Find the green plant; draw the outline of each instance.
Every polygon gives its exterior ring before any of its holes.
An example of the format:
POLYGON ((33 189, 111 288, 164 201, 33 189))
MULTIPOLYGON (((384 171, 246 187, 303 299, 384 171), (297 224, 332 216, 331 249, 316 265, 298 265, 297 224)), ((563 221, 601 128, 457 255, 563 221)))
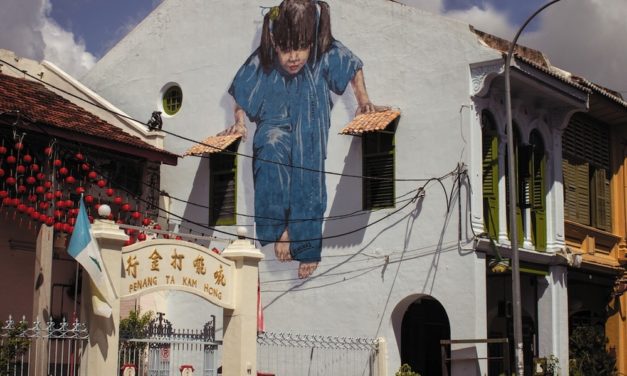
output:
POLYGON ((30 341, 24 334, 28 328, 26 322, 20 322, 12 328, 5 329, 3 328, 0 332, 0 376, 9 375, 13 374, 14 363, 16 362, 18 357, 19 357, 27 351, 30 345, 30 341))
POLYGON ((133 340, 145 338, 148 336, 148 330, 155 313, 149 311, 142 314, 134 310, 129 313, 128 317, 120 320, 120 349, 125 353, 124 362, 134 364, 138 364, 148 344, 149 343, 134 341, 133 340))
POLYGON ((420 376, 420 374, 416 372, 413 372, 411 368, 408 364, 403 364, 395 374, 395 376, 420 376))
POLYGON ((558 376, 560 375, 560 371, 559 358, 552 354, 546 359, 546 375, 549 376, 558 376))
POLYGON ((603 326, 577 326, 572 332, 569 339, 570 373, 571 376, 586 376, 590 375, 601 376, 615 376, 617 373, 615 365, 616 361, 616 357, 607 350, 607 345, 608 341, 605 335, 603 326))

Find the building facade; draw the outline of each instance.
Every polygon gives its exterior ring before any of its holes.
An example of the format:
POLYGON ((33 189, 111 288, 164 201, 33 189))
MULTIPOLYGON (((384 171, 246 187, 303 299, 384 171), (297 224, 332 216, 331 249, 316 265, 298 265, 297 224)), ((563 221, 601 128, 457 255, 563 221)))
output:
MULTIPOLYGON (((358 107, 349 87, 344 95, 331 94, 332 108, 325 171, 313 171, 326 179, 327 202, 324 216, 322 260, 313 275, 305 280, 297 277, 298 262, 279 263, 272 244, 260 246, 267 258, 260 265, 261 299, 267 331, 355 337, 384 337, 388 344, 388 373, 394 373, 403 362, 424 375, 442 373, 441 340, 472 340, 445 350, 451 375, 501 373, 506 365, 484 359, 511 351, 506 347, 487 345, 488 338, 512 338, 510 272, 501 273, 498 264, 510 256, 507 222, 504 91, 502 41, 472 29, 469 25, 388 1, 374 0, 329 1, 334 36, 361 58, 371 101, 398 109, 401 115, 382 129, 343 132, 358 107)), ((233 238, 237 226, 247 227, 251 238, 256 239, 255 196, 252 179, 255 124, 247 118, 248 138, 215 136, 235 122, 229 86, 241 65, 259 45, 264 15, 267 11, 245 1, 222 2, 166 0, 99 61, 84 79, 86 84, 137 119, 153 111, 163 111, 163 130, 169 133, 165 148, 174 154, 188 154, 177 167, 162 166, 161 192, 168 197, 169 229, 217 238, 209 247, 223 248, 219 240, 233 238)), ((534 358, 556 356, 563 371, 568 369, 569 276, 574 264, 569 217, 565 219, 562 146, 564 133, 575 113, 588 113, 591 88, 553 68, 537 51, 525 49, 515 61, 512 77, 519 203, 515 206, 519 222, 525 365, 530 371, 534 358)), ((153 308, 165 312, 171 321, 200 326, 216 309, 183 294, 164 293, 153 308)), ((619 270, 618 252, 608 252, 612 271, 619 270)))

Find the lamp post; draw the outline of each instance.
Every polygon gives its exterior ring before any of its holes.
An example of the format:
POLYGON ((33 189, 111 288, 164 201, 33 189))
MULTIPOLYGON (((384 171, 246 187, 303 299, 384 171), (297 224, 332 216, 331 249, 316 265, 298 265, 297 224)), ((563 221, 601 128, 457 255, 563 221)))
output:
POLYGON ((513 310, 513 319, 515 354, 515 361, 516 375, 520 376, 524 375, 524 367, 522 329, 521 304, 520 275, 518 247, 518 236, 516 216, 516 188, 515 163, 512 120, 511 99, 510 70, 511 61, 518 38, 524 29, 537 14, 560 0, 554 0, 544 5, 533 13, 523 24, 518 30, 512 41, 505 60, 504 74, 505 84, 505 100, 507 124, 506 132, 507 136, 508 166, 509 200, 509 221, 510 237, 512 257, 512 288, 513 310))

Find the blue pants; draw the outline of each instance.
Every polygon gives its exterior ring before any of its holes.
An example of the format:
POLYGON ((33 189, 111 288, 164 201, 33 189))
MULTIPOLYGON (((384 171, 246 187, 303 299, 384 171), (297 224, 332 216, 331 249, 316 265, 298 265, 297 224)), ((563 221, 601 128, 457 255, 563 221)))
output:
POLYGON ((324 158, 316 132, 309 132, 294 128, 289 124, 263 124, 257 128, 253 143, 253 171, 255 195, 255 216, 257 235, 262 245, 276 242, 287 227, 290 240, 290 252, 293 259, 305 262, 320 262, 321 252, 322 220, 326 207, 326 190, 324 174, 324 158))

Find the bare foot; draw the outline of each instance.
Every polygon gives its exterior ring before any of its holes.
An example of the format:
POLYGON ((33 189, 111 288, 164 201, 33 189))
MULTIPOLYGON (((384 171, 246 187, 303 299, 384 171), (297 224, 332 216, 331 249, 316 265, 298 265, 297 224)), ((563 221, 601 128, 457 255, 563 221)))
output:
POLYGON ((292 259, 290 251, 289 235, 287 229, 285 229, 278 241, 275 244, 275 253, 276 259, 282 262, 291 261, 292 259))
POLYGON ((318 263, 319 262, 300 262, 298 272, 298 276, 301 280, 302 279, 306 278, 312 275, 315 270, 317 269, 318 263))

